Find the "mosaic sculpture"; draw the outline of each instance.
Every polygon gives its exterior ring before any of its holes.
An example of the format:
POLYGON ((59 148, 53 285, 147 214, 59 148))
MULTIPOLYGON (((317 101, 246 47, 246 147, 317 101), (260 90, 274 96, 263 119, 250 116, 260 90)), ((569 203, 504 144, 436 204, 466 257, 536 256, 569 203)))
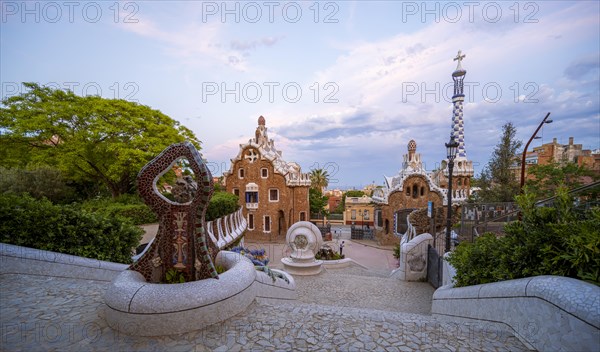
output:
POLYGON ((281 259, 285 270, 289 273, 295 275, 315 275, 321 272, 323 261, 315 259, 315 255, 319 250, 323 243, 321 233, 317 227, 310 222, 304 221, 300 221, 292 225, 288 230, 286 236, 286 241, 292 252, 289 257, 285 257, 281 259))
POLYGON ((165 282, 166 273, 170 270, 176 270, 182 274, 187 282, 211 278, 219 278, 213 263, 219 250, 214 243, 206 238, 205 213, 213 191, 212 176, 198 152, 190 142, 170 145, 159 155, 142 168, 137 179, 139 192, 143 200, 159 217, 159 228, 155 239, 148 250, 129 268, 142 274, 148 282, 165 282), (169 179, 174 183, 171 187, 168 183, 169 179))

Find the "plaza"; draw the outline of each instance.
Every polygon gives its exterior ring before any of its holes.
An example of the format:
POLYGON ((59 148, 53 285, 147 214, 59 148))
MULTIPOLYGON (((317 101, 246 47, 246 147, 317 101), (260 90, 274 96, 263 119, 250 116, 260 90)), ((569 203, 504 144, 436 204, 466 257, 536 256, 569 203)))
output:
MULTIPOLYGON (((126 351, 268 351, 285 350, 364 351, 407 351, 418 350, 441 351, 469 350, 474 351, 518 351, 527 349, 509 330, 479 323, 465 323, 431 315, 431 301, 434 290, 428 283, 399 281, 388 277, 391 270, 390 265, 379 258, 391 256, 391 251, 346 240, 348 257, 363 261, 343 269, 327 269, 317 276, 295 277, 299 299, 290 301, 257 299, 246 311, 223 322, 189 333, 156 337, 131 336, 111 329, 104 319, 104 294, 110 282, 61 277, 3 273, 0 277, 0 314, 2 351, 44 351, 48 350, 93 351, 121 350, 126 351)), ((274 255, 283 249, 283 244, 255 244, 271 250, 274 255)))

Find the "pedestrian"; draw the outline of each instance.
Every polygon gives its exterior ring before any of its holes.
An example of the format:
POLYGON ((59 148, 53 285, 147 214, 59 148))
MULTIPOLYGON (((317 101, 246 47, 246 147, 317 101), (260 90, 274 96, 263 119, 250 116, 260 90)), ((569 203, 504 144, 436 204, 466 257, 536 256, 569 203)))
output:
POLYGON ((345 241, 342 241, 339 248, 340 248, 339 253, 341 257, 343 253, 343 249, 345 241))

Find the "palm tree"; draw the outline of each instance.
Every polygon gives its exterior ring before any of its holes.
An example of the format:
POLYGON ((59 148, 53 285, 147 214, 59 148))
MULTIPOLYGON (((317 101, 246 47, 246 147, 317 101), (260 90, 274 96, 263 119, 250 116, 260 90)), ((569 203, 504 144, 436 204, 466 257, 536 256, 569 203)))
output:
POLYGON ((318 190, 322 192, 327 188, 329 181, 329 175, 327 171, 323 169, 315 169, 311 171, 310 179, 311 177, 311 188, 318 190))

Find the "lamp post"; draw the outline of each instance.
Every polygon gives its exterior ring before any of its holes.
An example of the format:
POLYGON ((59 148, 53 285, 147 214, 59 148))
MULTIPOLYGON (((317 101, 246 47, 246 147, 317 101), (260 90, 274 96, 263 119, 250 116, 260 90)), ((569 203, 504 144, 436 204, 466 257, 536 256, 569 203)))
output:
POLYGON ((451 226, 452 208, 452 175, 454 164, 454 159, 455 159, 459 143, 455 141, 452 135, 449 142, 445 144, 447 150, 448 168, 448 182, 447 205, 447 222, 446 231, 445 252, 449 252, 450 250, 451 226))
POLYGON ((364 231, 364 211, 359 211, 362 219, 361 224, 361 230, 364 231))
POLYGON ((545 123, 550 123, 554 122, 551 120, 547 120, 550 115, 550 112, 548 112, 527 143, 524 149, 522 156, 521 165, 520 186, 520 192, 523 193, 523 188, 525 181, 525 163, 527 150, 532 140, 536 138, 536 135, 543 125, 545 123))

